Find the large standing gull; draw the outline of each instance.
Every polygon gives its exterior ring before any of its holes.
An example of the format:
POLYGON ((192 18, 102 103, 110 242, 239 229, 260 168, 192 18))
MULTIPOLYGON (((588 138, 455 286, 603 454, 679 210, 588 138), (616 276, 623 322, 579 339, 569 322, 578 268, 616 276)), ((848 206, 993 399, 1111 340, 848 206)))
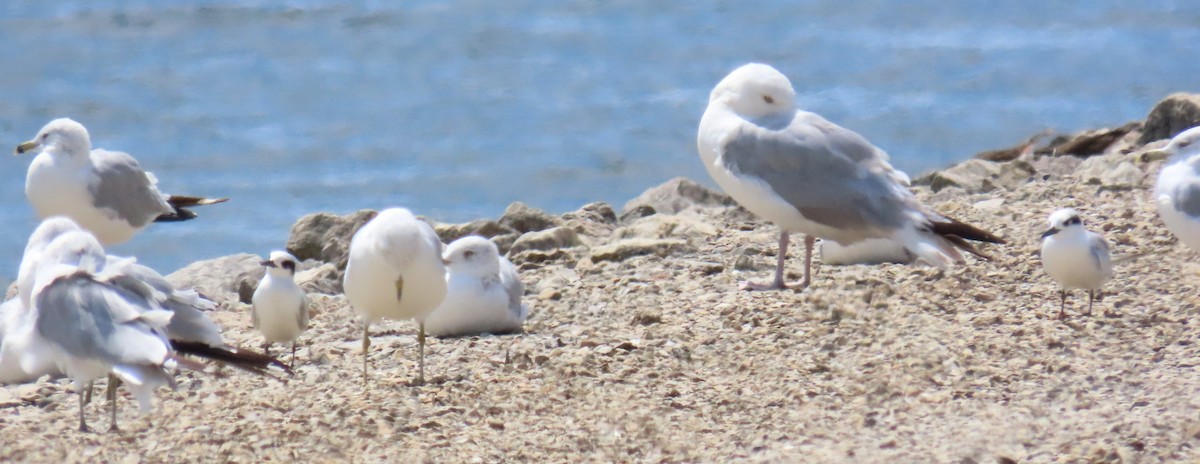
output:
POLYGON ((27 171, 25 194, 40 218, 61 215, 69 217, 92 233, 106 246, 127 241, 151 222, 181 221, 195 218, 196 214, 185 208, 223 202, 228 199, 211 199, 163 194, 158 191, 155 177, 142 169, 134 158, 127 153, 91 148, 90 136, 84 126, 70 119, 60 118, 47 123, 33 140, 20 144, 16 149, 17 155, 40 150, 27 171))
POLYGON ((1160 171, 1155 190, 1156 203, 1159 215, 1170 231, 1181 241, 1194 250, 1200 251, 1200 127, 1194 127, 1178 134, 1164 147, 1159 151, 1174 158, 1160 171))
POLYGON ((983 257, 967 240, 1005 243, 991 233, 943 216, 919 203, 905 185, 907 178, 889 165, 887 155, 858 134, 834 124, 813 113, 798 110, 794 107, 795 93, 789 80, 780 72, 765 64, 747 64, 732 72, 715 86, 698 130, 698 151, 709 173, 720 187, 751 212, 781 227, 775 279, 770 284, 742 283, 745 289, 785 289, 784 264, 790 232, 806 233, 806 255, 803 288, 810 284, 811 252, 816 237, 847 245, 871 238, 889 238, 900 244, 919 259, 941 268, 962 260, 960 249, 983 257))
POLYGON ((1044 269, 1062 287, 1059 318, 1065 319, 1065 301, 1070 290, 1080 289, 1088 291, 1089 300, 1087 316, 1091 314, 1095 295, 1105 283, 1113 277, 1112 259, 1107 241, 1099 234, 1086 229, 1079 214, 1074 209, 1066 208, 1058 210, 1051 214, 1048 220, 1050 227, 1042 235, 1041 257, 1044 269))
POLYGON ((443 301, 447 291, 440 239, 431 227, 404 208, 391 208, 382 211, 354 234, 350 243, 348 263, 343 282, 345 295, 353 308, 363 316, 363 381, 367 380, 367 360, 370 324, 383 318, 396 319, 414 319, 418 322, 419 371, 417 384, 424 384, 425 317, 443 301))
POLYGON ((490 240, 477 236, 468 236, 459 239, 450 244, 444 253, 447 269, 446 279, 448 288, 444 301, 425 320, 426 332, 436 336, 453 336, 489 333, 496 334, 519 331, 528 315, 528 306, 520 302, 525 290, 514 265, 507 259, 500 255, 497 246, 490 240))

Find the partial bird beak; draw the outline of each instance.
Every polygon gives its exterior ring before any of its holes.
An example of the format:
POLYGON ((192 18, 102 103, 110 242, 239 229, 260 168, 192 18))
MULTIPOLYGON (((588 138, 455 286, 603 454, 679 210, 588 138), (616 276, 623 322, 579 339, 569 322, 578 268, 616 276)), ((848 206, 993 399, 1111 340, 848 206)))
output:
POLYGON ((451 261, 447 259, 444 259, 442 260, 444 265, 450 265, 451 263, 451 261))
POLYGON ((1060 230, 1056 228, 1052 228, 1048 230, 1047 230, 1041 234, 1041 238, 1045 238, 1055 234, 1060 230))
POLYGON ((269 260, 265 260, 260 263, 260 264, 266 267, 277 267, 274 262, 273 262, 269 260))
POLYGON ((15 151, 14 156, 20 155, 35 150, 40 144, 35 140, 22 143, 16 147, 15 151))
POLYGON ((1145 161, 1152 161, 1156 160, 1167 159, 1171 157, 1172 155, 1170 151, 1166 150, 1165 145, 1164 147, 1150 150, 1142 153, 1140 160, 1145 161))

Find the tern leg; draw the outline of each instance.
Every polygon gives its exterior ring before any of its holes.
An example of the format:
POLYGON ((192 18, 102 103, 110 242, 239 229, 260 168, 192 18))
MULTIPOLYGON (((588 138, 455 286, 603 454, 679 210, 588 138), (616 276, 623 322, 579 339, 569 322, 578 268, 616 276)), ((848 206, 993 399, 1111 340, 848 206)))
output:
POLYGON ((81 387, 78 391, 79 399, 79 432, 87 432, 88 430, 85 422, 84 415, 84 391, 81 387))
POLYGON ((789 243, 789 233, 781 229, 778 245, 777 264, 774 281, 768 284, 764 283, 746 282, 742 282, 739 287, 743 290, 748 290, 752 291, 761 290, 780 290, 786 288, 784 277, 784 271, 787 247, 789 243))
POLYGON ((362 339, 363 363, 362 369, 363 375, 363 382, 365 386, 367 382, 368 362, 368 350, 370 345, 368 329, 369 331, 369 322, 364 319, 364 323, 362 339))
POLYGON ((1066 318, 1065 311, 1065 303, 1067 296, 1067 291, 1064 289, 1060 291, 1061 301, 1060 306, 1060 310, 1059 319, 1061 320, 1066 318))
POLYGON ((426 337, 424 323, 419 321, 418 343, 419 345, 419 374, 417 382, 417 385, 424 385, 425 381, 424 376, 425 367, 424 356, 426 337))
POLYGON ((109 402, 110 410, 110 425, 109 432, 118 432, 119 430, 116 420, 116 410, 117 388, 119 387, 120 381, 114 374, 108 374, 108 385, 106 391, 106 396, 109 402))
POLYGON ((813 235, 806 235, 805 240, 806 253, 805 264, 804 279, 802 283, 802 288, 807 288, 811 282, 810 273, 811 275, 811 267, 812 255, 816 239, 813 235))

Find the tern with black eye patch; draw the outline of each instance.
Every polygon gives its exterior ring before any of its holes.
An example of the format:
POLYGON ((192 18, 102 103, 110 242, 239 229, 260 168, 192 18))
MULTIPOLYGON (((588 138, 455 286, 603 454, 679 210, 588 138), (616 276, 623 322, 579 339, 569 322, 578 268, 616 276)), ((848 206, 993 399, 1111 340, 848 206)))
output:
POLYGON ((1049 228, 1042 235, 1041 257, 1044 269, 1061 287, 1061 295, 1059 319, 1066 318, 1065 303, 1068 292, 1076 289, 1087 290, 1089 298, 1087 315, 1091 315, 1095 298, 1104 284, 1110 280, 1113 274, 1112 261, 1107 241, 1100 235, 1085 229, 1079 213, 1072 209, 1059 209, 1049 216, 1049 228))
POLYGON ((309 313, 307 299, 305 293, 295 282, 296 258, 285 251, 272 251, 268 259, 261 263, 267 270, 253 295, 251 313, 253 326, 263 335, 265 341, 264 348, 268 350, 271 343, 291 343, 291 358, 289 362, 289 368, 294 366, 297 339, 309 326, 309 313))

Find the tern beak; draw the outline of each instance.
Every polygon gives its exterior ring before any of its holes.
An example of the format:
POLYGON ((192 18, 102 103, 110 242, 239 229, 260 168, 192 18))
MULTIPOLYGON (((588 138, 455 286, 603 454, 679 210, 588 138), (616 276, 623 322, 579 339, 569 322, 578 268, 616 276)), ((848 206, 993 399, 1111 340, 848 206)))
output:
POLYGON ((14 152, 14 156, 20 155, 34 150, 39 147, 39 143, 36 140, 24 142, 17 146, 14 152))
POLYGON ((1048 230, 1047 230, 1041 234, 1041 238, 1045 238, 1055 234, 1060 230, 1056 228, 1052 228, 1048 230))
POLYGON ((260 264, 266 267, 276 267, 275 263, 269 260, 265 260, 260 263, 260 264))

